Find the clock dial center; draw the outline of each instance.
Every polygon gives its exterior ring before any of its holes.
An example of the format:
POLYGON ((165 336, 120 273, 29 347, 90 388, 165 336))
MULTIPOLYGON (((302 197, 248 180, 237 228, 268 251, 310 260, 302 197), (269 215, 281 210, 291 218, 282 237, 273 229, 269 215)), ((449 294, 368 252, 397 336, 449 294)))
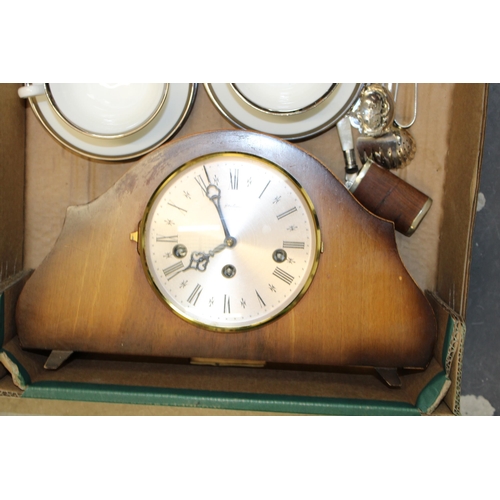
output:
POLYGON ((235 246, 237 242, 236 238, 232 237, 228 237, 230 238, 226 238, 225 242, 226 246, 231 248, 235 246))

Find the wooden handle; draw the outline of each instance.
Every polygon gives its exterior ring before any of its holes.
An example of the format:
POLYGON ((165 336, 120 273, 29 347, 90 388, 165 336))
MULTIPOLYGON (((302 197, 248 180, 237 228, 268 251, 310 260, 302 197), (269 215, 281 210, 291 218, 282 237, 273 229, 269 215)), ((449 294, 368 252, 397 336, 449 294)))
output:
POLYGON ((354 196, 371 212, 385 219, 393 221, 397 231, 407 236, 411 236, 425 216, 433 202, 430 198, 394 174, 380 166, 371 160, 368 160, 359 173, 350 189, 354 196))

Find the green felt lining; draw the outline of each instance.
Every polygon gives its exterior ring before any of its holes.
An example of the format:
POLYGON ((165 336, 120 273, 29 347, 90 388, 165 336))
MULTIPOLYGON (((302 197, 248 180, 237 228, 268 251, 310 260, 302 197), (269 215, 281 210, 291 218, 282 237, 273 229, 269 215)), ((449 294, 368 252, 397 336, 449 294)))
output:
POLYGON ((426 385, 417 398, 416 407, 423 413, 429 413, 430 408, 434 409, 440 396, 445 396, 442 393, 445 386, 451 382, 444 371, 442 371, 435 375, 431 381, 426 385))
POLYGON ((101 384, 71 383, 45 381, 31 384, 22 395, 26 398, 51 399, 133 404, 140 404, 249 411, 261 411, 306 414, 363 416, 368 415, 389 416, 420 415, 419 410, 410 403, 340 398, 325 398, 245 393, 138 387, 101 384))

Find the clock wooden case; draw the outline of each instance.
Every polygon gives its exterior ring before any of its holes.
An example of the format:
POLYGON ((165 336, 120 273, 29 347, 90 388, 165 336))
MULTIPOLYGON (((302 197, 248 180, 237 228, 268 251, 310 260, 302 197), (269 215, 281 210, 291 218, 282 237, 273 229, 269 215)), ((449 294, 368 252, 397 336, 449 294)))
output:
MULTIPOLYGON (((146 156, 104 194, 90 204, 69 208, 63 230, 52 251, 33 274, 22 292, 17 309, 18 334, 23 348, 168 357, 272 362, 296 364, 390 368, 424 368, 430 360, 436 335, 436 325, 432 308, 405 268, 397 251, 393 224, 369 213, 325 166, 302 149, 285 141, 259 133, 227 130, 203 133, 174 141, 146 156), (299 286, 297 299, 284 309, 278 308, 265 322, 254 327, 216 329, 199 319, 193 322, 173 311, 153 287, 135 236, 148 210, 153 195, 169 176, 198 158, 219 153, 233 153, 270 162, 297 181, 311 201, 319 222, 321 253, 309 272, 312 279, 305 287, 299 286)), ((199 248, 215 262, 215 258, 238 250, 239 241, 234 249, 199 248)), ((262 289, 283 278, 262 274, 262 289)), ((201 271, 191 269, 185 273, 192 284, 201 271)), ((206 199, 207 210, 216 210, 211 200, 206 199)), ((244 179, 240 177, 241 190, 245 189, 244 179)))

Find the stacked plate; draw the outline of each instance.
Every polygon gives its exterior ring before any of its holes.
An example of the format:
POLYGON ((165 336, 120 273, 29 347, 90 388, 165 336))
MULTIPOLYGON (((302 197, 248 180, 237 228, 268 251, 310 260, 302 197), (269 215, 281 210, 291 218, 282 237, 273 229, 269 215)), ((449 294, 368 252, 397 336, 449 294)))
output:
MULTIPOLYGON (((58 89, 55 84, 36 84, 23 86, 19 92, 19 96, 29 98, 30 104, 35 114, 50 134, 67 147, 76 152, 91 158, 118 161, 138 157, 151 151, 172 137, 184 123, 190 113, 196 94, 197 84, 189 83, 160 84, 165 87, 164 96, 160 90, 157 109, 150 113, 145 121, 138 126, 120 134, 104 133, 100 131, 90 133, 79 126, 85 118, 82 114, 85 109, 83 103, 80 109, 67 106, 75 101, 75 93, 83 94, 83 90, 75 86, 80 85, 119 85, 117 84, 65 84, 65 89, 58 89), (54 100, 65 106, 63 114, 54 100), (77 116, 79 124, 74 123, 73 115, 77 116), (44 89, 40 90, 29 89, 36 86, 44 89)), ((133 109, 128 109, 126 113, 121 111, 120 118, 132 122, 133 109)), ((91 103, 90 92, 87 87, 84 103, 91 103)), ((106 113, 115 113, 116 109, 107 108, 106 113)), ((100 104, 101 107, 107 98, 104 94, 100 104)), ((128 95, 127 102, 133 102, 128 95)), ((96 86, 91 92, 96 92, 96 86)))

